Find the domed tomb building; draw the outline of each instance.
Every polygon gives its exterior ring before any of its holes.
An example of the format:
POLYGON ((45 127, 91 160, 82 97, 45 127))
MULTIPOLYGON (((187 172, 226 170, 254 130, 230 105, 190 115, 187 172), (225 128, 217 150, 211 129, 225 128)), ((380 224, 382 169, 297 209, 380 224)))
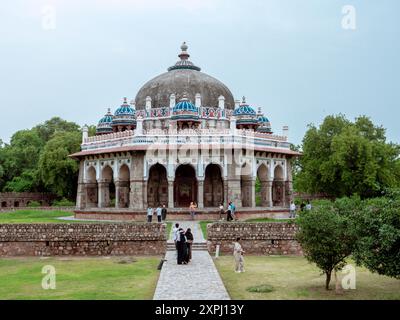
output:
POLYGON ((278 212, 287 211, 292 195, 292 177, 291 160, 300 154, 291 150, 287 137, 273 134, 270 121, 262 112, 262 108, 255 108, 244 99, 235 100, 229 88, 220 81, 205 73, 189 59, 188 46, 183 42, 178 61, 165 72, 145 83, 131 102, 124 98, 122 104, 112 114, 110 109, 99 121, 96 136, 88 137, 88 128, 84 127, 81 151, 71 156, 80 161, 76 215, 99 218, 134 218, 143 214, 147 208, 166 204, 170 213, 186 212, 191 202, 197 203, 198 213, 216 212, 221 203, 226 207, 231 200, 241 214, 278 212))

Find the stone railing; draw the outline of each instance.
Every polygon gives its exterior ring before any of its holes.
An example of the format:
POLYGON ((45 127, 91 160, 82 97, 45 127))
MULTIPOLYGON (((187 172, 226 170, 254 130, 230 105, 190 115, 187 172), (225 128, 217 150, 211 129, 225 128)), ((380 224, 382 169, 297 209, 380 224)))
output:
POLYGON ((298 228, 296 224, 283 222, 263 223, 232 222, 230 223, 215 223, 207 225, 207 234, 208 248, 210 252, 215 252, 217 244, 220 246, 220 251, 226 253, 233 253, 233 244, 238 236, 241 238, 240 243, 247 254, 282 254, 301 255, 302 251, 300 246, 295 237, 298 228))
POLYGON ((0 224, 0 256, 39 256, 62 255, 159 255, 166 253, 166 235, 165 224, 134 223, 93 223, 87 224, 75 223, 73 224, 0 224))

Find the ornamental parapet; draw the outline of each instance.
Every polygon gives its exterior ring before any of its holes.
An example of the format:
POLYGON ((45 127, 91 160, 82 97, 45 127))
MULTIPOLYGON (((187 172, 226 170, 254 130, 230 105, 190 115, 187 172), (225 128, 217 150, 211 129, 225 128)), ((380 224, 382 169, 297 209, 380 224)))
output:
POLYGON ((236 145, 248 148, 266 147, 270 148, 289 149, 290 145, 286 137, 263 133, 254 132, 252 130, 238 129, 233 130, 229 129, 214 129, 186 129, 182 130, 172 129, 167 129, 133 130, 90 137, 86 138, 81 147, 82 151, 113 148, 126 147, 160 145, 170 146, 179 145, 217 145, 233 147, 236 145))

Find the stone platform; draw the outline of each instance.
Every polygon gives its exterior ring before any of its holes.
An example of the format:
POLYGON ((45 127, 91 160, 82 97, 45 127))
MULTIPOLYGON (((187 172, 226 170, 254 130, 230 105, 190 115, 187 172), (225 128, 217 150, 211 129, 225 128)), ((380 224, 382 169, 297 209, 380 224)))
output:
MULTIPOLYGON (((146 210, 135 210, 128 208, 91 208, 89 209, 78 209, 74 211, 76 219, 82 219, 126 221, 146 221, 146 210)), ((274 207, 272 208, 241 208, 236 211, 236 215, 239 220, 245 220, 255 218, 288 218, 289 214, 288 208, 278 207, 274 207)), ((219 210, 216 208, 205 208, 196 210, 195 220, 201 221, 202 220, 219 221, 219 210)), ((184 208, 176 208, 172 209, 168 209, 167 221, 179 221, 192 220, 188 209, 184 208)), ((153 221, 158 219, 154 213, 153 217, 153 221)), ((226 215, 221 216, 226 220, 226 215)))

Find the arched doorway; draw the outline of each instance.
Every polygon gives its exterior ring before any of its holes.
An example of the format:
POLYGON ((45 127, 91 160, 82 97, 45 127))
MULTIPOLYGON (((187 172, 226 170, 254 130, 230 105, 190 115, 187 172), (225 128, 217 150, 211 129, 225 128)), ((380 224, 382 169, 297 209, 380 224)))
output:
POLYGON ((268 169, 266 165, 265 164, 261 164, 258 169, 257 171, 256 192, 256 206, 264 207, 269 206, 269 200, 270 195, 268 191, 268 169))
POLYGON ((5 201, 4 200, 1 204, 2 209, 3 208, 7 207, 7 202, 5 201))
POLYGON ((191 201, 197 203, 197 183, 196 174, 194 168, 190 165, 180 165, 176 170, 175 174, 174 191, 174 207, 188 207, 191 201))
POLYGON ((219 205, 224 203, 224 189, 222 177, 221 170, 219 166, 215 164, 209 164, 206 168, 205 172, 204 189, 204 207, 219 207, 219 205))
POLYGON ((98 203, 98 188, 96 176, 96 169, 92 166, 91 165, 87 172, 86 193, 86 207, 90 208, 93 207, 97 207, 98 203))
POLYGON ((149 207, 156 207, 164 204, 168 207, 168 187, 167 172, 165 167, 161 164, 157 163, 150 168, 147 189, 147 202, 149 207))
POLYGON ((107 165, 103 168, 102 173, 102 180, 99 185, 99 192, 101 192, 101 198, 102 200, 100 204, 101 207, 111 207, 115 206, 115 186, 113 176, 113 171, 111 167, 107 165))
POLYGON ((129 207, 129 201, 130 179, 130 171, 129 167, 125 164, 124 164, 119 168, 118 182, 116 182, 116 202, 117 200, 116 206, 119 208, 125 208, 129 207))
POLYGON ((14 202, 14 207, 19 207, 19 202, 17 201, 14 202))
POLYGON ((272 188, 273 205, 276 206, 284 206, 284 196, 285 192, 284 185, 284 177, 283 168, 279 165, 275 167, 274 172, 274 178, 272 188))

